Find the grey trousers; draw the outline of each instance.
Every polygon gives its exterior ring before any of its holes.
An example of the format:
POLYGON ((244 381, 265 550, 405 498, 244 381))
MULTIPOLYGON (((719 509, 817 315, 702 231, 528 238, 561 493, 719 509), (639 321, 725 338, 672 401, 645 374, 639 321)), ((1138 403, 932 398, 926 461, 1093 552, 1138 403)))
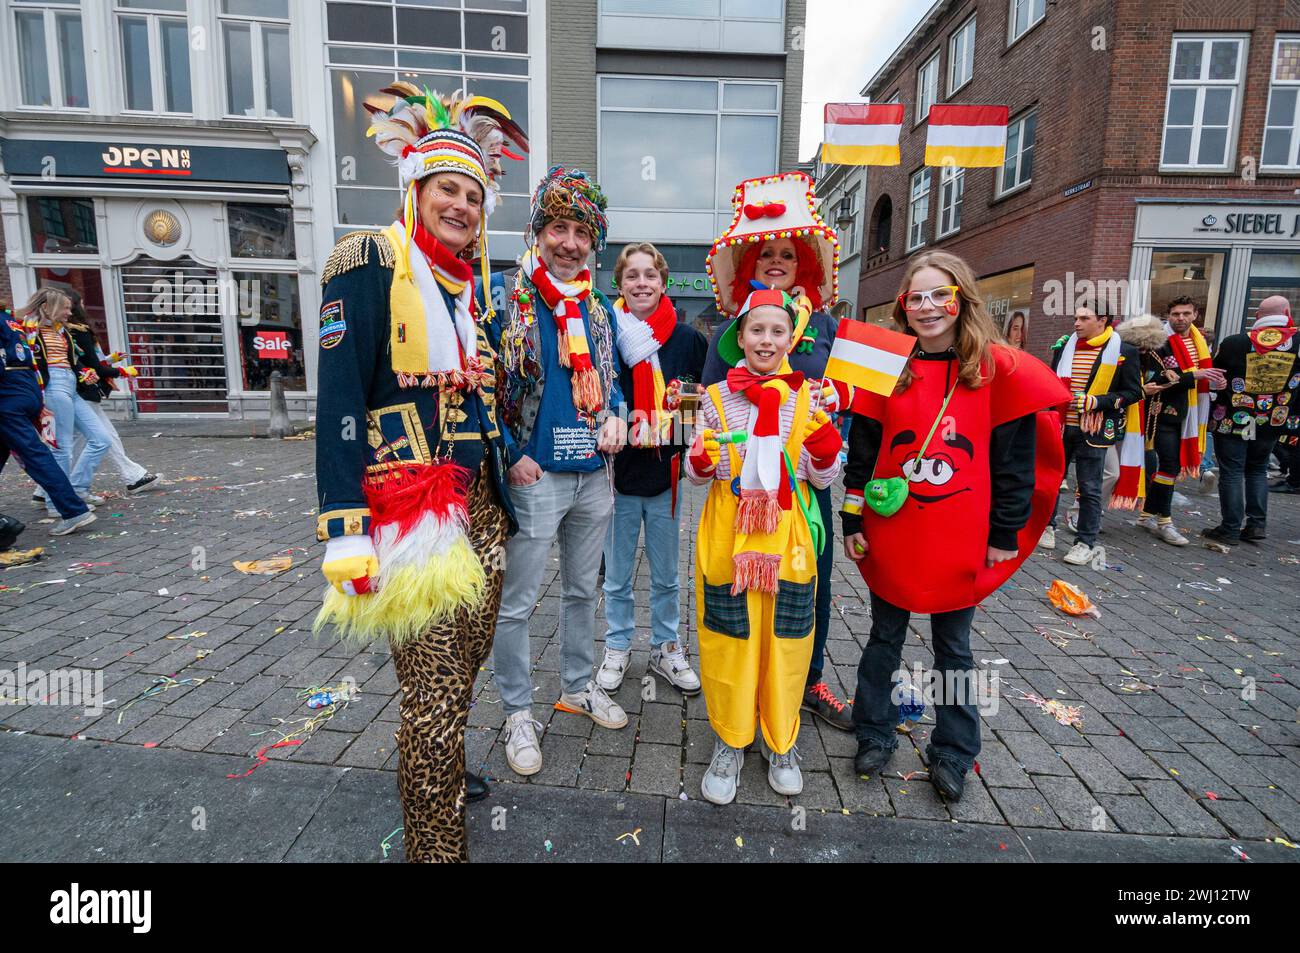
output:
POLYGON ((558 542, 562 601, 560 625, 561 681, 563 692, 580 692, 593 676, 597 582, 604 541, 613 510, 613 497, 605 468, 590 474, 543 472, 541 479, 530 485, 509 487, 520 530, 507 542, 505 578, 493 645, 494 671, 506 715, 530 708, 532 696, 529 620, 537 601, 553 542, 558 542))

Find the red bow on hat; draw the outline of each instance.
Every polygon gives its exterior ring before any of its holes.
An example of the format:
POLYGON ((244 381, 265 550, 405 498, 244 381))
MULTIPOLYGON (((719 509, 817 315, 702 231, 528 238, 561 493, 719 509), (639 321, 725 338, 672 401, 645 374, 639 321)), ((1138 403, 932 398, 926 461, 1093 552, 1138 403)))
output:
POLYGON ((744 205, 744 215, 752 221, 763 217, 777 218, 786 212, 786 203, 778 201, 771 201, 760 205, 750 204, 744 205))

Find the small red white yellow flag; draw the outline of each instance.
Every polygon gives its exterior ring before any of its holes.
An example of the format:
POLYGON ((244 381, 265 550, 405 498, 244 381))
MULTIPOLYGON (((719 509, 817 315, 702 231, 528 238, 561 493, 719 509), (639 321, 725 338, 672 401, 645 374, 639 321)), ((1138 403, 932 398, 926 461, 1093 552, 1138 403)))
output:
POLYGON ((961 168, 1000 167, 1004 160, 1009 111, 1007 106, 987 105, 933 105, 929 113, 925 164, 929 166, 953 166, 961 168))
POLYGON ((828 164, 857 165, 900 165, 899 143, 905 110, 902 104, 875 105, 847 103, 827 103, 824 108, 824 132, 821 161, 828 164))
POLYGON ((846 318, 841 320, 825 371, 826 377, 884 396, 892 394, 898 378, 904 370, 917 341, 912 336, 853 319, 846 318))

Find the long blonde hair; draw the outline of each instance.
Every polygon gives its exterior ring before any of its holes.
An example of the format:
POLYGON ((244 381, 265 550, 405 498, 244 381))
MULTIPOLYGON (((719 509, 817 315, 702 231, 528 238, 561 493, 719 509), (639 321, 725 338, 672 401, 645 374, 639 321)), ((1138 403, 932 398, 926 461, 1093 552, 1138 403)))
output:
MULTIPOLYGON (((932 267, 947 273, 958 288, 960 307, 956 321, 957 331, 954 347, 957 355, 959 381, 971 388, 977 388, 989 382, 993 374, 992 345, 1001 337, 985 305, 972 269, 961 257, 939 250, 930 250, 916 255, 908 261, 899 288, 900 296, 908 291, 913 277, 923 268, 932 267)), ((905 311, 896 297, 892 315, 896 328, 904 333, 915 336, 908 323, 905 311)), ((901 393, 912 381, 910 361, 899 379, 894 393, 901 393)))
POLYGON ((71 299, 69 295, 55 288, 43 287, 35 293, 18 313, 18 317, 25 319, 35 312, 38 320, 46 318, 53 319, 55 313, 61 309, 64 302, 71 306, 71 299))

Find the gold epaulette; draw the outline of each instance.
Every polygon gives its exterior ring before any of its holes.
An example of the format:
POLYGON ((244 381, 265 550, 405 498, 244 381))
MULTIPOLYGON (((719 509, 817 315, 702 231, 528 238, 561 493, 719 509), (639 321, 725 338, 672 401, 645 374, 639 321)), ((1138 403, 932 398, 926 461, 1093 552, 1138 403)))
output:
POLYGON ((322 287, 335 276, 368 264, 372 242, 378 250, 380 266, 388 268, 395 267, 395 252, 390 242, 382 232, 359 230, 344 235, 335 246, 325 264, 321 278, 322 287))

